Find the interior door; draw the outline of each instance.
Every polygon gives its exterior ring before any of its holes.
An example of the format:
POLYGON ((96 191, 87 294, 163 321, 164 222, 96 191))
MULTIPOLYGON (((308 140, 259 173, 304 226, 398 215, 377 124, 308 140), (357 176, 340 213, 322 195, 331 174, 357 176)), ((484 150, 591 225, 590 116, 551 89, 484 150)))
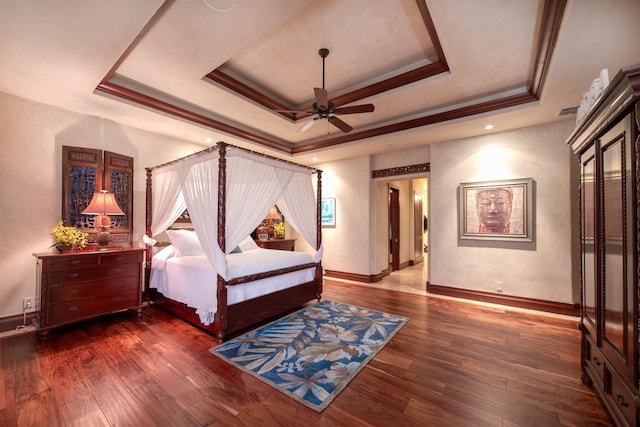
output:
POLYGON ((400 217, 399 190, 395 188, 389 188, 389 240, 391 264, 391 271, 395 271, 400 269, 400 217))
POLYGON ((421 263, 423 260, 423 248, 422 246, 424 230, 423 227, 423 204, 422 195, 414 192, 414 255, 413 259, 415 264, 421 263))

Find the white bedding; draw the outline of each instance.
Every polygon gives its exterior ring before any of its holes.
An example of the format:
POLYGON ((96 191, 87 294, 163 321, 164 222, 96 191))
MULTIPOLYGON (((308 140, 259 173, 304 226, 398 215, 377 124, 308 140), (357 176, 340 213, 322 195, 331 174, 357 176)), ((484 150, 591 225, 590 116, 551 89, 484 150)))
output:
MULTIPOLYGON (((203 324, 208 325, 212 323, 217 309, 217 274, 205 255, 177 256, 173 246, 168 246, 153 256, 150 283, 150 287, 155 288, 165 296, 195 309, 203 324)), ((267 271, 313 262, 312 256, 306 253, 263 249, 256 246, 250 250, 227 255, 227 259, 230 277, 235 278, 267 271)), ((315 273, 315 267, 242 284, 227 287, 228 305, 237 303, 313 280, 315 273)))

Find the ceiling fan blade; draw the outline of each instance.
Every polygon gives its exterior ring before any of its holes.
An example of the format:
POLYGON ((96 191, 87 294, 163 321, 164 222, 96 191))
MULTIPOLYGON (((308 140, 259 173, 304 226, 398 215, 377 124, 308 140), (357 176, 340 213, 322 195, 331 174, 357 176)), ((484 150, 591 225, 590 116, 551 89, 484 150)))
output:
POLYGON ((308 121, 301 127, 297 130, 297 132, 302 133, 306 131, 314 125, 318 119, 317 117, 308 121))
POLYGON ((349 114, 364 113, 368 113, 373 112, 375 108, 373 104, 363 104, 361 105, 342 107, 336 109, 335 114, 349 114))
POLYGON ((305 114, 309 115, 314 113, 311 111, 292 110, 272 110, 272 111, 280 113, 288 113, 301 114, 305 114))
POLYGON ((346 133, 350 132, 353 128, 345 122, 334 116, 330 116, 328 119, 329 123, 330 122, 341 130, 346 133))
POLYGON ((328 108, 328 94, 326 90, 324 89, 318 88, 314 88, 315 98, 316 96, 316 102, 319 108, 326 109, 328 108))

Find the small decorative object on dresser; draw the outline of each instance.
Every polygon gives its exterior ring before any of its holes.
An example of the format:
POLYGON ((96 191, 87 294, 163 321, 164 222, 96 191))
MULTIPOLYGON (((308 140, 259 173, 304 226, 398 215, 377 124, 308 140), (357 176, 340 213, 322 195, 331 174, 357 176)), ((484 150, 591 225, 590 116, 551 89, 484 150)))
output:
POLYGON ((87 244, 88 233, 81 232, 77 228, 63 225, 65 221, 61 220, 51 229, 51 234, 56 240, 51 247, 55 247, 60 252, 65 252, 70 250, 83 249, 87 244))
POLYGON ((145 250, 141 248, 115 248, 104 251, 73 251, 61 254, 53 252, 32 254, 37 258, 37 285, 40 298, 40 305, 37 315, 36 326, 41 338, 45 339, 51 328, 105 314, 128 309, 135 309, 141 315, 142 265, 145 250))
POLYGON ((285 235, 285 223, 283 222, 279 222, 273 226, 274 230, 274 238, 281 239, 283 239, 285 235))

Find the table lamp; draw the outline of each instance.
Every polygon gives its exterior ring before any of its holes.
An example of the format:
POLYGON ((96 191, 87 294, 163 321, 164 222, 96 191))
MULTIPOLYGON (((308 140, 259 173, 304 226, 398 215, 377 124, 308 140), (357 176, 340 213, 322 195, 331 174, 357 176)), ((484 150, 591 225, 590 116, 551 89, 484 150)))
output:
POLYGON ((270 209, 270 210, 265 218, 265 219, 269 220, 269 234, 271 238, 274 234, 273 226, 275 221, 276 220, 280 221, 281 219, 280 215, 276 207, 275 206, 270 209))
POLYGON ((96 238, 96 242, 102 250, 107 248, 110 242, 111 238, 109 231, 110 221, 109 215, 125 215, 118 205, 113 194, 105 190, 98 191, 100 192, 95 192, 92 199, 87 207, 82 212, 82 214, 91 215, 95 215, 94 222, 94 226, 97 232, 96 238))

